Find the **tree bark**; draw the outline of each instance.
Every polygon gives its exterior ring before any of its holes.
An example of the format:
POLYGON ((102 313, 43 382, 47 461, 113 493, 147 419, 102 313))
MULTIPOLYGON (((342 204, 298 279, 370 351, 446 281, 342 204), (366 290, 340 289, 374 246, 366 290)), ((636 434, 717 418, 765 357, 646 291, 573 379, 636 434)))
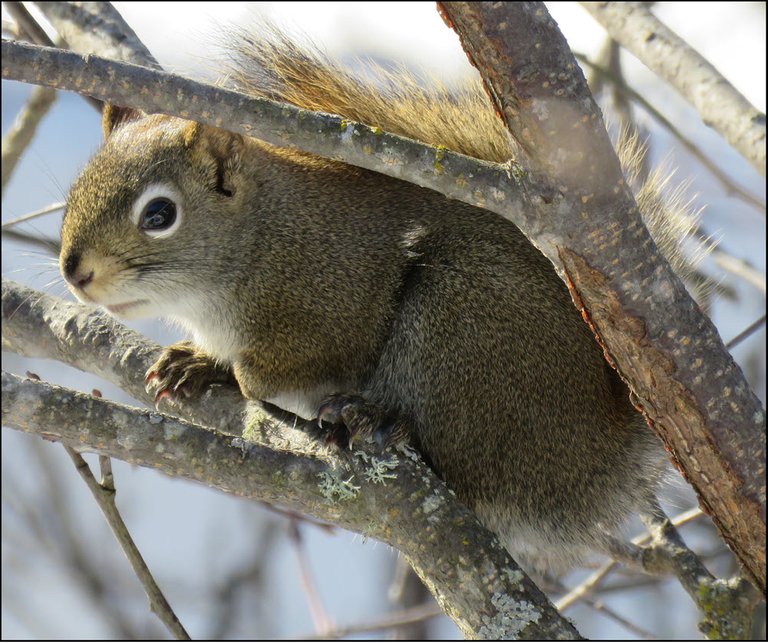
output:
POLYGON ((765 413, 738 366, 726 351, 714 326, 699 310, 648 234, 581 71, 543 2, 497 3, 442 2, 440 10, 457 32, 471 61, 477 67, 500 115, 528 155, 522 162, 531 179, 530 218, 521 229, 553 261, 606 354, 631 389, 636 403, 665 443, 677 466, 695 489, 704 508, 759 588, 765 593, 765 413))

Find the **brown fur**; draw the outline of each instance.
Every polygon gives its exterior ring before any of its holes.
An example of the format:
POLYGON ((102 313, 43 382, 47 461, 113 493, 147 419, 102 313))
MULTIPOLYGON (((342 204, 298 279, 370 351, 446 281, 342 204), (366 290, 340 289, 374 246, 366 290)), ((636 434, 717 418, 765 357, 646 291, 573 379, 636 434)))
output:
MULTIPOLYGON (((117 121, 105 145, 72 188, 62 234, 62 269, 79 296, 108 305, 138 298, 149 300, 142 310, 175 318, 195 335, 195 346, 180 346, 154 369, 160 387, 168 388, 194 370, 189 364, 219 364, 232 370, 246 397, 263 400, 286 394, 303 396, 310 404, 329 392, 345 394, 400 420, 429 463, 510 549, 534 566, 575 561, 590 547, 600 547, 630 512, 645 505, 655 490, 665 456, 656 438, 630 404, 627 389, 608 365, 551 265, 512 224, 494 215, 395 179, 172 118, 135 116, 117 121), (149 239, 131 218, 137 200, 153 184, 179 195, 181 227, 167 238, 149 239), (76 283, 91 272, 93 280, 83 288, 76 283)), ((280 35, 269 39, 244 39, 235 47, 236 81, 250 92, 337 114, 407 136, 493 161, 506 161, 513 149, 478 84, 454 95, 443 88, 421 88, 411 76, 386 72, 367 84, 317 54, 300 49, 280 35)))

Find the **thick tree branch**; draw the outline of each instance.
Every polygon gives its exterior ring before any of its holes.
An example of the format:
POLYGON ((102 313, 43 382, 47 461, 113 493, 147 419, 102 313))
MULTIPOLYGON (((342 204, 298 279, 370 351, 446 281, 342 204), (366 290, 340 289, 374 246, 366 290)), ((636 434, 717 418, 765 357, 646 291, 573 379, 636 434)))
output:
POLYGON ((511 167, 481 161, 434 146, 423 144, 336 116, 307 111, 294 106, 249 96, 168 73, 76 53, 2 40, 3 78, 44 85, 85 94, 119 105, 140 109, 146 112, 172 114, 257 138, 276 145, 297 148, 329 158, 333 158, 433 189, 454 198, 510 216, 524 207, 519 185, 510 180, 511 167))
MULTIPOLYGON (((22 2, 5 2, 4 6, 12 17, 16 23, 21 37, 38 45, 53 47, 59 46, 59 43, 54 43, 43 29, 29 12, 22 2)), ((91 106, 100 111, 102 107, 102 103, 97 100, 90 97, 83 97, 91 106)))
POLYGON ((676 88, 685 99, 696 108, 704 122, 718 132, 764 176, 766 169, 766 125, 765 114, 759 111, 718 72, 713 66, 676 34, 655 17, 645 2, 581 2, 582 6, 607 30, 611 37, 623 45, 649 68, 676 88))
POLYGON ((679 468, 695 488, 704 507, 761 590, 765 592, 765 413, 739 368, 725 350, 714 326, 703 316, 650 238, 621 170, 585 80, 565 40, 542 3, 480 3, 441 2, 443 16, 455 28, 511 132, 526 151, 528 207, 521 213, 526 221, 518 225, 563 274, 576 303, 595 332, 609 359, 628 383, 638 405, 664 441, 679 468))
MULTIPOLYGON (((399 456, 395 468, 381 472, 380 462, 352 454, 341 458, 321 449, 302 433, 281 425, 264 414, 255 414, 251 434, 259 444, 234 439, 234 420, 227 423, 228 435, 158 413, 130 407, 4 373, 2 402, 3 424, 71 444, 80 449, 159 469, 169 475, 191 479, 233 494, 291 508, 386 542, 401 550, 444 608, 466 635, 474 638, 579 639, 577 631, 555 611, 548 599, 520 571, 499 542, 423 463, 399 456)), ((155 349, 136 334, 96 311, 5 282, 3 286, 3 346, 25 354, 60 359, 122 382, 128 392, 141 400, 146 396, 141 376, 156 355, 155 349)), ((219 401, 212 399, 188 406, 203 419, 219 401)))

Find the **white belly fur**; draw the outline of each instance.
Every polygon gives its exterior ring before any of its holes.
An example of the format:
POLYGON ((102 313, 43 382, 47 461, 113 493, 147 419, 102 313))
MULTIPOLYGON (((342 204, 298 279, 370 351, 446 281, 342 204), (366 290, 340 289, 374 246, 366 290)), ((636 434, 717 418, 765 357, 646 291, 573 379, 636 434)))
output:
POLYGON ((282 393, 267 399, 265 401, 305 419, 310 420, 316 418, 320 404, 325 397, 340 390, 338 386, 327 384, 310 391, 293 391, 282 393))
MULTIPOLYGON (((214 356, 224 364, 232 364, 237 361, 241 350, 239 338, 226 324, 216 324, 210 327, 210 322, 216 316, 203 314, 204 308, 193 301, 190 305, 195 312, 184 315, 179 314, 170 318, 194 335, 194 343, 202 350, 214 356)), ((263 400, 309 421, 316 418, 320 404, 324 398, 343 389, 344 387, 328 383, 308 391, 288 391, 263 400)))

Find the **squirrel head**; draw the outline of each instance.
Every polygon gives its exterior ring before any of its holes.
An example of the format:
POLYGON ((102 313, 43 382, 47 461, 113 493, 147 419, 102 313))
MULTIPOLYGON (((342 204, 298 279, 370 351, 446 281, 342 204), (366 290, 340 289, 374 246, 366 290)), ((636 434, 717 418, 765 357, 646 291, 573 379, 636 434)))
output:
POLYGON ((238 135, 182 119, 107 106, 103 118, 106 143, 89 163, 71 188, 62 225, 60 267, 70 289, 80 300, 102 305, 115 315, 127 318, 150 316, 175 316, 197 299, 190 287, 198 294, 205 284, 190 284, 189 275, 195 274, 195 282, 202 271, 189 269, 203 257, 214 263, 227 260, 220 240, 212 241, 211 236, 236 231, 244 190, 238 169, 244 140, 238 135))

